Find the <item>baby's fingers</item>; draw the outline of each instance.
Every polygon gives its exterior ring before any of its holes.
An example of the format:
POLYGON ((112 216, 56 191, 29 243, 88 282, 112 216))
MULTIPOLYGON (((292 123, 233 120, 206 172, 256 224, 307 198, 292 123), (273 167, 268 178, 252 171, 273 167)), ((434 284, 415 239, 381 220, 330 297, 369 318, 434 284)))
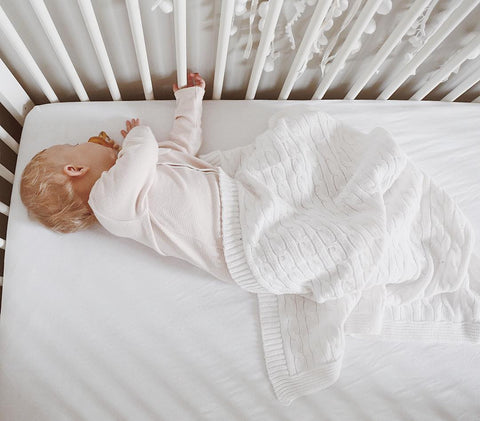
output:
POLYGON ((128 120, 126 122, 126 130, 121 130, 121 133, 124 138, 125 138, 132 128, 139 126, 139 119, 137 118, 138 119, 132 118, 134 119, 128 120))
POLYGON ((200 86, 203 87, 205 87, 205 82, 203 78, 202 78, 197 72, 194 77, 195 83, 200 86))

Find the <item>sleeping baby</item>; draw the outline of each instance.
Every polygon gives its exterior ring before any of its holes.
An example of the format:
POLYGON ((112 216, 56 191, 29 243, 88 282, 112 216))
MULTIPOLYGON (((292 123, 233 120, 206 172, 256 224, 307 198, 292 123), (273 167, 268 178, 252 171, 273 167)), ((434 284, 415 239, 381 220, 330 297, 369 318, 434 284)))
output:
POLYGON ((223 254, 220 220, 220 201, 217 168, 196 156, 202 142, 201 120, 205 81, 196 73, 188 73, 187 86, 180 88, 174 83, 173 90, 177 101, 172 129, 167 139, 157 142, 150 128, 139 124, 139 119, 134 119, 126 122, 126 129, 121 132, 124 138, 121 150, 115 144, 87 142, 75 145, 55 145, 38 153, 28 164, 23 172, 20 189, 21 198, 31 215, 46 226, 58 232, 67 233, 85 229, 97 222, 114 235, 131 238, 152 248, 160 254, 177 257, 187 261, 223 280, 230 278, 223 254))
POLYGON ((162 254, 185 260, 223 280, 233 281, 243 289, 257 294, 267 367, 277 396, 287 403, 307 391, 327 387, 339 377, 347 334, 372 336, 387 334, 391 338, 478 342, 480 338, 480 302, 478 276, 470 275, 474 240, 472 227, 454 201, 408 158, 385 129, 375 129, 366 135, 318 110, 303 111, 296 116, 289 107, 288 115, 271 122, 270 127, 245 146, 196 156, 202 142, 201 115, 205 83, 199 75, 189 73, 187 87, 173 87, 177 101, 173 126, 167 139, 157 142, 149 127, 139 125, 136 119, 127 122, 121 150, 112 143, 88 143, 52 146, 36 155, 25 169, 20 186, 21 196, 31 215, 58 232, 72 232, 88 227, 97 221, 112 234, 136 240, 162 254))

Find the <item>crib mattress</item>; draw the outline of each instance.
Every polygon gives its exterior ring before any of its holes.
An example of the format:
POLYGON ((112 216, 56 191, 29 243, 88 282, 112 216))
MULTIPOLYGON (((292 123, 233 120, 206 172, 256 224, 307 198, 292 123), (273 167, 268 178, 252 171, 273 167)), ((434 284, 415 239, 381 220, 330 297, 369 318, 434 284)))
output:
MULTIPOLYGON (((174 113, 174 101, 140 101, 136 102, 51 104, 34 107, 26 119, 19 153, 8 228, 2 311, 0 319, 0 419, 5 421, 116 420, 370 420, 479 420, 480 412, 480 345, 467 345, 384 342, 349 337, 339 382, 327 389, 299 398, 286 408, 276 400, 268 379, 263 354, 256 297, 180 260, 156 255, 153 251, 130 240, 113 237, 99 226, 87 231, 66 235, 55 234, 29 219, 19 197, 19 177, 26 163, 35 153, 53 144, 81 142, 103 130, 118 140, 124 120, 138 116, 160 138, 169 133, 174 113)), ((323 110, 365 132, 379 125, 388 129, 410 157, 457 201, 480 237, 480 104, 453 104, 426 102, 312 101, 307 106, 323 110)), ((246 145, 267 127, 269 118, 279 112, 293 112, 306 104, 300 101, 205 101, 203 118, 204 140, 200 153, 246 145)))

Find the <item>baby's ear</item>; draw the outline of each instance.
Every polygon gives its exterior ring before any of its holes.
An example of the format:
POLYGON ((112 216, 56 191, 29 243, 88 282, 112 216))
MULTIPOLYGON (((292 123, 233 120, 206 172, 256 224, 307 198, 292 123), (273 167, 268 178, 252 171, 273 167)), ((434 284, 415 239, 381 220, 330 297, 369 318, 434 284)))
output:
POLYGON ((64 166, 63 170, 64 174, 65 174, 71 177, 77 177, 85 175, 88 171, 90 167, 79 165, 68 164, 64 166))

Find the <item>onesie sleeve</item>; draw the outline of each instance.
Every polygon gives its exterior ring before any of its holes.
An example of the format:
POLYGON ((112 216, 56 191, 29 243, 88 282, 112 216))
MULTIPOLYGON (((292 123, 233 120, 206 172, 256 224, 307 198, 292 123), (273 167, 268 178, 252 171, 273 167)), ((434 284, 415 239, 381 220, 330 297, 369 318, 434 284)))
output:
POLYGON ((159 148, 165 147, 173 149, 190 154, 196 155, 202 144, 202 131, 201 127, 202 107, 202 102, 205 91, 201 86, 194 86, 180 89, 175 92, 176 102, 176 106, 173 125, 168 137, 165 141, 159 142, 159 148))
POLYGON ((139 126, 133 128, 126 136, 116 162, 108 171, 104 171, 91 190, 88 203, 96 215, 113 220, 126 221, 135 219, 144 214, 148 207, 147 198, 147 193, 155 179, 156 167, 158 156, 158 145, 150 128, 146 126, 139 126))

